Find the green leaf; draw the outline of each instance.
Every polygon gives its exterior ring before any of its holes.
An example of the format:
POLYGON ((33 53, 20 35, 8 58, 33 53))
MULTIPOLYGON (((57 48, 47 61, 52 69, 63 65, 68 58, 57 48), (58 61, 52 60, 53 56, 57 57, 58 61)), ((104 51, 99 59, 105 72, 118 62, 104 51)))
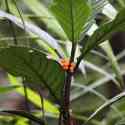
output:
POLYGON ((65 32, 70 40, 75 42, 79 40, 80 38, 80 34, 81 36, 82 31, 84 31, 85 24, 87 23, 89 16, 90 18, 91 12, 91 8, 87 0, 54 0, 53 5, 52 3, 51 9, 54 14, 62 27, 65 32))
POLYGON ((104 50, 107 55, 112 68, 112 69, 116 75, 116 79, 118 82, 119 83, 115 85, 119 85, 117 86, 121 88, 119 89, 123 89, 124 87, 124 81, 122 75, 121 69, 116 58, 114 54, 111 46, 109 42, 110 41, 108 41, 104 42, 102 45, 101 43, 101 48, 104 50))
POLYGON ((124 9, 119 12, 121 13, 119 13, 114 21, 108 23, 101 26, 100 27, 100 28, 96 30, 94 34, 84 43, 83 50, 83 55, 86 55, 88 52, 99 44, 111 38, 114 33, 122 31, 125 31, 125 9, 124 9))
POLYGON ((24 111, 12 110, 1 110, 0 112, 8 113, 11 114, 21 116, 28 119, 33 121, 41 125, 45 125, 44 121, 43 121, 35 116, 29 113, 24 111))
POLYGON ((5 93, 10 92, 16 89, 16 88, 20 88, 20 86, 18 85, 9 85, 5 86, 0 86, 0 93, 5 93))
MULTIPOLYGON (((0 16, 1 18, 5 18, 9 20, 15 24, 19 27, 23 29, 30 34, 32 35, 30 36, 36 36, 38 37, 45 42, 44 45, 45 43, 54 49, 62 56, 63 56, 63 52, 61 48, 61 47, 56 39, 46 32, 39 27, 29 22, 25 21, 24 20, 25 26, 24 25, 21 19, 11 14, 7 13, 4 11, 0 10, 0 16)), ((37 41, 38 44, 40 44, 40 43, 37 41)), ((41 43, 42 46, 44 44, 42 43, 41 43)))
MULTIPOLYGON (((29 88, 27 86, 28 100, 38 107, 41 107, 41 100, 39 95, 35 92, 29 88)), ((52 113, 53 114, 57 114, 58 117, 59 112, 57 107, 52 103, 46 99, 44 99, 44 108, 45 112, 52 113)), ((12 84, 14 86, 19 86, 21 84, 19 80, 17 80, 19 79, 15 77, 9 74, 8 73, 8 77, 10 84, 12 84)), ((18 87, 20 88, 16 88, 15 91, 24 96, 25 95, 24 90, 24 88, 22 87, 18 87)))
POLYGON ((119 7, 123 7, 124 9, 125 5, 125 1, 123 0, 118 0, 117 3, 121 6, 119 7))
POLYGON ((28 9, 29 7, 31 11, 35 13, 36 16, 40 16, 41 24, 43 21, 46 26, 48 32, 48 29, 50 33, 50 31, 55 33, 57 37, 58 36, 59 36, 63 39, 67 39, 65 34, 60 26, 57 21, 52 15, 43 3, 42 1, 36 0, 32 0, 28 1, 26 0, 22 0, 28 7, 28 9))
POLYGON ((60 65, 55 61, 47 59, 45 54, 41 52, 34 49, 22 47, 7 47, 9 48, 4 48, 0 50, 0 66, 2 67, 11 74, 15 76, 20 76, 24 78, 27 84, 28 83, 34 83, 33 85, 36 87, 43 85, 48 89, 51 95, 55 100, 59 102, 60 101, 62 86, 63 88, 64 78, 65 74, 60 65))
POLYGON ((117 95, 111 99, 107 101, 96 110, 87 120, 84 125, 85 125, 91 120, 101 111, 105 108, 112 105, 114 103, 118 101, 124 97, 125 97, 125 92, 123 92, 117 95))

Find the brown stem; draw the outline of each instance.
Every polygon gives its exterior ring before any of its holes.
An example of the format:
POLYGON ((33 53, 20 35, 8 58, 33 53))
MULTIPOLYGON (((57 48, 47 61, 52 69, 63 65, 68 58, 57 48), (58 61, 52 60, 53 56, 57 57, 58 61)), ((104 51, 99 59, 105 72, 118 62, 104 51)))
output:
MULTIPOLYGON (((70 107, 70 92, 71 84, 73 73, 69 72, 71 71, 69 69, 66 74, 64 86, 63 95, 63 102, 62 109, 63 121, 64 125, 70 125, 70 115, 69 111, 70 107)), ((72 49, 71 54, 70 63, 74 62, 75 53, 76 49, 76 43, 73 43, 72 45, 72 49)), ((69 67, 70 69, 70 66, 69 67)))
POLYGON ((70 115, 69 111, 70 105, 70 91, 72 76, 72 75, 70 72, 68 73, 67 74, 65 82, 64 91, 65 89, 64 96, 64 100, 63 109, 64 107, 63 111, 64 109, 63 113, 64 123, 66 125, 70 125, 70 115))
POLYGON ((61 109, 60 108, 59 120, 58 121, 58 125, 62 125, 63 117, 61 109))

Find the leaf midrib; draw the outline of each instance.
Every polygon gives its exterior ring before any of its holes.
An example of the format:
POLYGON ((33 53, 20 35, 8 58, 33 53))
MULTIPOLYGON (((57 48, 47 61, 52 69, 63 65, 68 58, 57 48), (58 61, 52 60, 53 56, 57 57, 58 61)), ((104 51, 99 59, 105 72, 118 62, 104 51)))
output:
MULTIPOLYGON (((18 57, 16 54, 16 56, 19 60, 22 59, 25 65, 30 68, 31 71, 34 72, 41 82, 47 87, 49 91, 56 101, 58 101, 58 103, 60 103, 59 99, 57 97, 53 92, 52 90, 46 82, 43 77, 39 75, 39 73, 35 70, 37 69, 33 69, 35 68, 31 65, 30 66, 30 62, 29 64, 25 59, 25 58, 22 57, 18 55, 18 57)), ((15 55, 14 53, 13 56, 15 55)))
POLYGON ((76 42, 74 40, 74 20, 73 7, 73 2, 74 1, 70 0, 71 4, 70 2, 70 11, 71 15, 70 13, 71 17, 71 23, 72 35, 72 42, 76 42))

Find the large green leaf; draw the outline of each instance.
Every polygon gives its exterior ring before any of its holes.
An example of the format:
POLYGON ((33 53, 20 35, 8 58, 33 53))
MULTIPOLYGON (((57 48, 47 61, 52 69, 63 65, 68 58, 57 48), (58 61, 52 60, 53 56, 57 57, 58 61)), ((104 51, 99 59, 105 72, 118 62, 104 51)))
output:
POLYGON ((87 0, 54 0, 53 4, 51 8, 52 11, 56 17, 62 27, 70 40, 73 41, 78 41, 80 38, 80 36, 82 32, 84 29, 84 27, 87 22, 89 17, 90 17, 91 13, 91 8, 87 0))
POLYGON ((83 49, 83 55, 87 54, 88 52, 99 44, 111 38, 114 33, 122 31, 125 31, 125 9, 121 10, 120 12, 117 16, 115 20, 106 24, 103 25, 97 30, 95 32, 84 44, 83 49))
POLYGON ((49 91, 56 101, 59 101, 61 94, 61 90, 63 86, 64 80, 64 72, 58 63, 52 60, 47 59, 45 54, 44 54, 41 52, 34 49, 22 47, 7 47, 9 48, 4 48, 0 50, 0 66, 4 68, 10 73, 15 76, 20 76, 24 77, 26 82, 30 83, 34 83, 33 85, 37 87, 37 85, 42 86, 40 85, 44 85, 49 91))

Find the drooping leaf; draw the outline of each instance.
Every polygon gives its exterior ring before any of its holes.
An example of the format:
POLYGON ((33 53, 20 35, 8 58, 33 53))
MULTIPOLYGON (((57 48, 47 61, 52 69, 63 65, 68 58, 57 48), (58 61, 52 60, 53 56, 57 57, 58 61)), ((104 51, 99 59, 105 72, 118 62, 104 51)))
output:
POLYGON ((49 34, 43 30, 41 29, 37 26, 29 22, 25 21, 24 20, 24 24, 21 19, 11 14, 4 12, 6 11, 0 10, 0 16, 1 18, 5 18, 9 20, 15 24, 19 27, 23 29, 27 32, 33 36, 34 36, 34 35, 38 37, 54 49, 61 55, 63 56, 63 52, 59 44, 58 45, 58 41, 53 37, 49 34))
POLYGON ((0 110, 0 112, 7 113, 19 116, 26 118, 35 122, 42 125, 45 125, 44 121, 43 121, 35 116, 29 113, 24 111, 12 110, 0 110))
POLYGON ((64 72, 58 63, 55 61, 47 59, 44 53, 41 52, 34 49, 22 47, 7 47, 9 48, 4 48, 0 50, 0 66, 10 73, 15 76, 21 76, 25 79, 26 83, 34 83, 33 85, 37 87, 43 85, 47 88, 55 100, 59 102, 61 94, 61 90, 63 86, 64 80, 64 72))
POLYGON ((32 12, 34 12, 36 16, 39 16, 43 18, 40 18, 41 21, 45 23, 47 30, 51 31, 57 34, 55 35, 58 36, 62 38, 62 39, 66 39, 66 35, 65 34, 60 26, 57 21, 52 15, 49 11, 48 7, 47 9, 46 7, 41 1, 37 0, 30 0, 30 2, 26 0, 22 0, 28 7, 29 8, 30 8, 32 12))
POLYGON ((3 85, 5 86, 0 86, 0 93, 5 93, 10 92, 22 86, 16 85, 6 85, 8 86, 3 85))
POLYGON ((111 38, 114 33, 122 31, 125 31, 125 9, 124 9, 119 12, 121 13, 119 13, 114 21, 108 23, 101 26, 100 27, 100 28, 96 30, 94 34, 84 43, 83 50, 83 55, 85 55, 92 49, 101 43, 111 38))
POLYGON ((70 40, 75 42, 79 40, 80 38, 80 34, 81 36, 82 31, 84 31, 85 24, 87 23, 89 16, 90 18, 91 12, 91 8, 88 2, 88 0, 60 0, 62 1, 58 0, 54 0, 53 3, 53 5, 51 7, 52 12, 53 12, 60 24, 70 40))

